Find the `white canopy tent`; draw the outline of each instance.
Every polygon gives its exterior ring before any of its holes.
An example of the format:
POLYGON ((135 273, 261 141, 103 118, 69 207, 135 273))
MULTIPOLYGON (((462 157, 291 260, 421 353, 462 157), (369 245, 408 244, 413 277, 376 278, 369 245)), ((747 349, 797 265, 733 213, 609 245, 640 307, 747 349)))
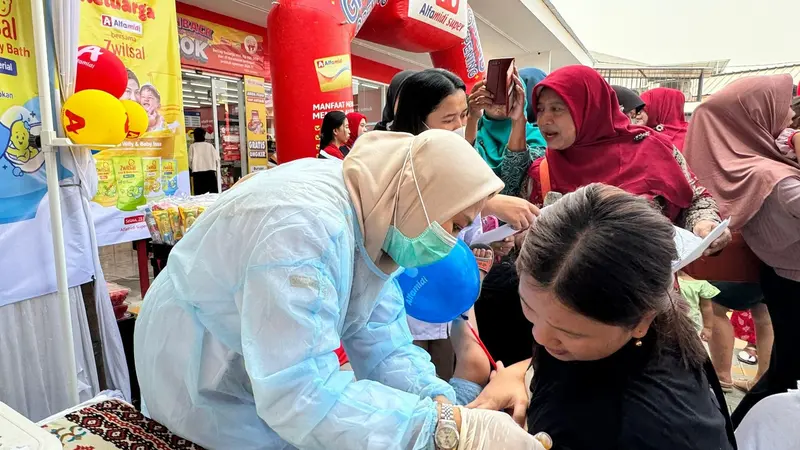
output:
POLYGON ((67 273, 67 254, 65 250, 64 221, 80 219, 79 229, 88 235, 89 246, 81 250, 91 253, 94 269, 96 314, 98 319, 107 387, 121 391, 126 399, 130 400, 130 381, 123 349, 100 263, 89 202, 96 191, 97 177, 90 149, 72 144, 68 139, 59 136, 59 114, 61 102, 73 93, 77 68, 77 56, 81 0, 31 0, 31 5, 41 125, 41 149, 45 156, 47 195, 44 201, 49 207, 51 236, 55 264, 56 292, 4 306, 0 310, 0 364, 0 377, 4 382, 0 389, 0 399, 33 420, 38 420, 75 405, 96 395, 100 389, 85 307, 79 286, 70 288, 67 273), (77 181, 70 186, 60 185, 59 162, 75 174, 77 181))

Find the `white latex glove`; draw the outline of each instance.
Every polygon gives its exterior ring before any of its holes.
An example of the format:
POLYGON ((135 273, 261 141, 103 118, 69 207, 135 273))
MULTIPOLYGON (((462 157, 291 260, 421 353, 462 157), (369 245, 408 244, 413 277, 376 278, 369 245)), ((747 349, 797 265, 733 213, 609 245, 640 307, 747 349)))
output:
POLYGON ((522 450, 545 450, 545 447, 526 431, 514 422, 510 416, 502 412, 485 410, 471 409, 460 407, 461 423, 460 436, 458 450, 503 450, 507 449, 522 450))

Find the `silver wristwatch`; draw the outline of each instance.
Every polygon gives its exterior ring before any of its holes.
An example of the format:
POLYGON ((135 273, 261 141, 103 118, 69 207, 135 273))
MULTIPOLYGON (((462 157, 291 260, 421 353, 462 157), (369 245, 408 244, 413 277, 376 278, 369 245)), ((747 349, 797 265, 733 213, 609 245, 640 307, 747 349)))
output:
POLYGON ((442 403, 440 416, 437 425, 434 437, 434 442, 436 446, 437 450, 454 450, 458 447, 459 441, 459 433, 457 425, 454 419, 454 412, 453 405, 442 403))

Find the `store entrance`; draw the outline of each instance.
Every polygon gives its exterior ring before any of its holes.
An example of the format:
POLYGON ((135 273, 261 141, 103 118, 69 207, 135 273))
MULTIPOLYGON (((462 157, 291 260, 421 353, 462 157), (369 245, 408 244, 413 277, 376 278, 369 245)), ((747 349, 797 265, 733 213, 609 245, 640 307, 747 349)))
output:
POLYGON ((220 154, 220 164, 217 168, 218 191, 222 192, 228 189, 247 172, 246 149, 246 140, 244 134, 240 133, 239 112, 244 110, 243 79, 205 73, 198 71, 184 70, 182 92, 188 146, 194 142, 193 133, 194 128, 203 128, 206 132, 206 142, 212 143, 220 154))

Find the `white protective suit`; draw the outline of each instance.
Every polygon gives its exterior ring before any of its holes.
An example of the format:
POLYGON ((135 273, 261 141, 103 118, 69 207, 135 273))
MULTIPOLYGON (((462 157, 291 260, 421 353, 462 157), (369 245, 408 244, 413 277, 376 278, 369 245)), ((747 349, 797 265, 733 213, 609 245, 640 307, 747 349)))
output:
POLYGON ((192 229, 173 249, 167 266, 147 293, 135 331, 136 364, 144 404, 149 415, 176 433, 208 449, 431 449, 437 414, 432 397, 443 395, 455 402, 454 389, 437 377, 427 352, 413 345, 398 284, 381 272, 367 256, 339 161, 307 159, 285 164, 255 176, 225 194, 197 220, 192 229), (341 371, 334 351, 342 340, 358 381, 353 381, 353 373, 341 371))

